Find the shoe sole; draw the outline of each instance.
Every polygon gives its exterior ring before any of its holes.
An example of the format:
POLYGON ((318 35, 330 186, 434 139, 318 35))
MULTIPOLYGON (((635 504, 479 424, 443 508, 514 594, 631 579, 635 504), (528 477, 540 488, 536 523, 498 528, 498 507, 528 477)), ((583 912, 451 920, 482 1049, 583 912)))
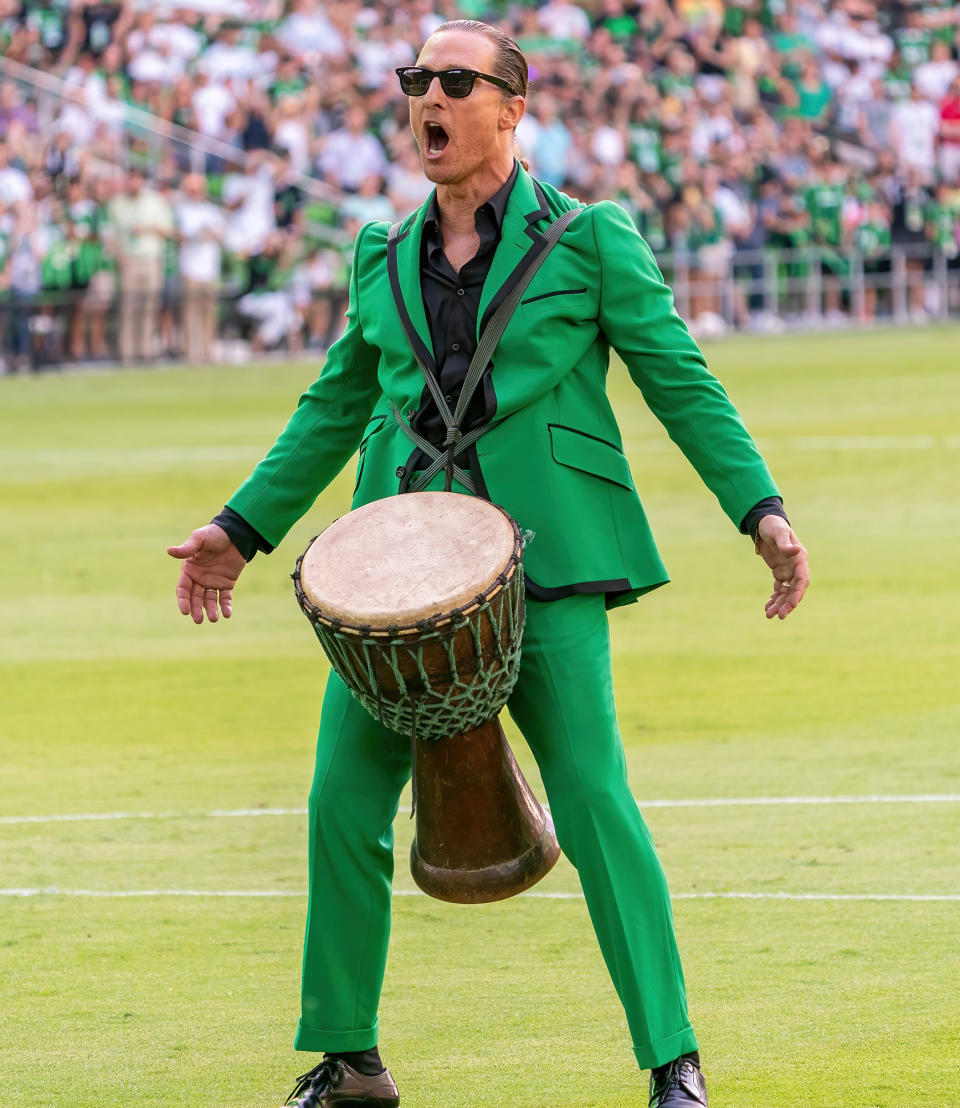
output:
POLYGON ((399 1098, 365 1097, 361 1099, 352 1098, 344 1099, 338 1099, 333 1102, 338 1108, 400 1108, 400 1102, 399 1098))
POLYGON ((356 1097, 351 1097, 346 1100, 334 1100, 335 1108, 400 1108, 400 1098, 391 1097, 388 1101, 381 1097, 365 1097, 358 1101, 356 1097))

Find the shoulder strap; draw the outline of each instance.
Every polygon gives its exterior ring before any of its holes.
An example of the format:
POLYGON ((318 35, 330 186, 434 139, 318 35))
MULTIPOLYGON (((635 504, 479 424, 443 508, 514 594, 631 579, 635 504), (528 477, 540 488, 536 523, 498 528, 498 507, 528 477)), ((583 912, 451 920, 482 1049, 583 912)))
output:
POLYGON ((511 291, 499 305, 483 331, 464 380, 455 411, 451 411, 435 374, 427 364, 428 351, 421 351, 422 341, 414 329, 402 297, 397 262, 397 244, 401 236, 401 221, 391 225, 387 240, 388 269, 392 292, 400 319, 410 346, 446 428, 445 450, 441 452, 412 431, 393 404, 393 414, 399 426, 432 461, 408 491, 415 491, 424 487, 435 474, 446 467, 448 490, 454 476, 472 490, 472 483, 467 475, 455 465, 455 457, 490 428, 489 424, 475 428, 465 435, 460 428, 460 423, 496 348, 514 312, 531 281, 567 228, 583 209, 573 208, 560 215, 527 254, 527 266, 511 291))
POLYGON ((502 301, 485 327, 467 372, 454 413, 454 421, 458 425, 465 414, 478 384, 514 312, 531 281, 567 228, 583 209, 573 208, 561 214, 548 228, 541 239, 539 252, 532 256, 524 272, 508 296, 502 301))
POLYGON ((412 324, 403 299, 399 278, 397 259, 397 245, 400 239, 400 232, 403 220, 392 225, 388 234, 387 245, 388 272, 393 296, 399 317, 411 349, 425 379, 428 388, 449 434, 456 424, 453 414, 439 385, 433 361, 412 324))

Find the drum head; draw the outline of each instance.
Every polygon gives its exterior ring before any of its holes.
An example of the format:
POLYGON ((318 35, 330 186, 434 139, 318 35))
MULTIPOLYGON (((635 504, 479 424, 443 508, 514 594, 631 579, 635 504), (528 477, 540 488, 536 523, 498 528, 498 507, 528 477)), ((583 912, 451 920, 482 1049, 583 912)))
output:
POLYGON ((377 628, 414 626, 418 621, 442 616, 470 603, 477 595, 485 592, 508 566, 517 549, 515 524, 503 510, 481 499, 457 493, 421 492, 394 496, 364 505, 336 521, 312 542, 304 556, 300 571, 301 586, 307 598, 326 617, 352 625, 377 628))

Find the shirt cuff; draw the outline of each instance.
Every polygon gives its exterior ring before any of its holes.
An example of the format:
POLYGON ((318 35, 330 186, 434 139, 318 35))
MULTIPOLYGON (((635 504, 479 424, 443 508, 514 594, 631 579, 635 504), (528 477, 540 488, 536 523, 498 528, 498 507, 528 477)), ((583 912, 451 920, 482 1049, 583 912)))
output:
POLYGON ((774 515, 784 519, 789 525, 789 520, 783 508, 783 502, 780 496, 766 498, 760 501, 751 508, 742 521, 739 528, 741 533, 749 535, 755 540, 760 520, 767 515, 774 515))
POLYGON ((211 522, 221 527, 226 533, 243 558, 249 563, 258 551, 269 553, 273 551, 274 547, 240 515, 228 506, 224 506, 222 510, 211 522))

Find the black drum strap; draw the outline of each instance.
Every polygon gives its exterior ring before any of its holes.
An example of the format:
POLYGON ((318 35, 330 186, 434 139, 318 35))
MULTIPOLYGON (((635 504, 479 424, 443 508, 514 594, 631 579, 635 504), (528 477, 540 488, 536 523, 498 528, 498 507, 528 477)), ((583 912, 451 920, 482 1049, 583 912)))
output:
POLYGON ((526 267, 510 292, 499 305, 484 328, 466 374, 455 409, 451 410, 441 390, 434 360, 414 328, 402 296, 397 263, 397 244, 400 238, 401 221, 391 227, 387 242, 388 270, 391 288, 402 326, 446 429, 442 451, 415 432, 404 419, 396 404, 391 401, 394 418, 407 436, 431 461, 406 491, 421 491, 442 470, 446 470, 445 488, 449 492, 454 478, 474 495, 476 491, 472 476, 456 464, 456 458, 495 424, 487 423, 463 433, 461 424, 495 350, 513 314, 529 284, 565 231, 583 209, 573 208, 561 214, 526 254, 526 267))

